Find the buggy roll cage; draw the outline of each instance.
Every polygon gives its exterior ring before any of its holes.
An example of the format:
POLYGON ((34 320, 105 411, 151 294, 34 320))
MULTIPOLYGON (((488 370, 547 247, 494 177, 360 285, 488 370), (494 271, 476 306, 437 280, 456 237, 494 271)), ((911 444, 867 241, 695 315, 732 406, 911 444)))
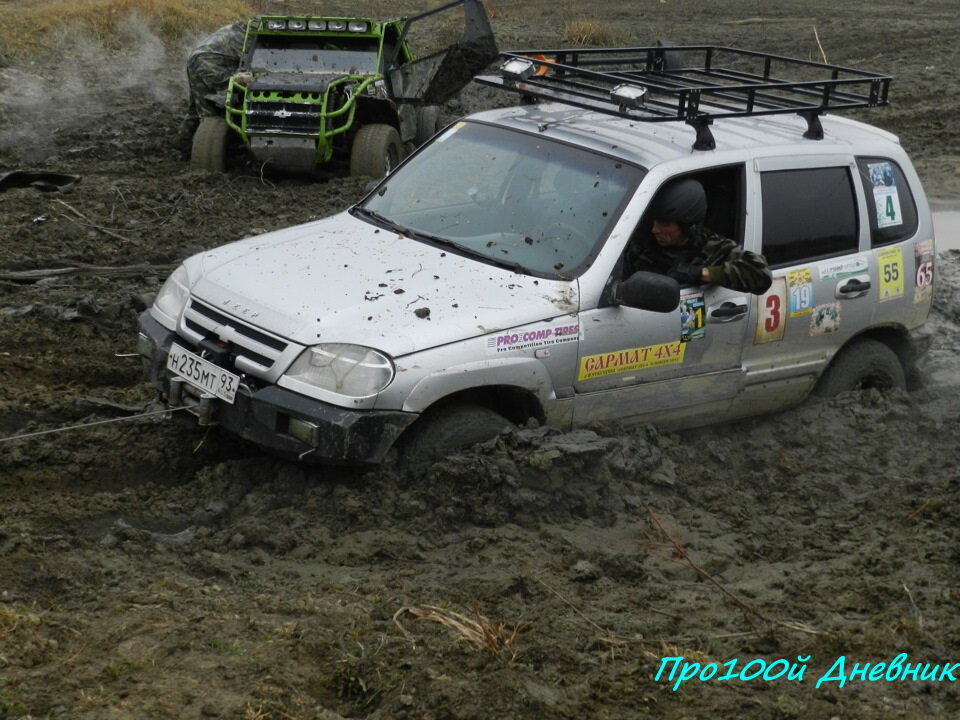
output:
POLYGON ((714 150, 715 142, 709 127, 718 118, 797 113, 807 121, 806 139, 823 139, 823 129, 818 117, 827 111, 887 105, 891 77, 868 71, 754 51, 710 45, 676 45, 665 43, 650 47, 554 49, 502 52, 501 76, 476 76, 475 82, 518 93, 529 99, 546 99, 589 110, 645 122, 684 121, 696 130, 695 150, 714 150))

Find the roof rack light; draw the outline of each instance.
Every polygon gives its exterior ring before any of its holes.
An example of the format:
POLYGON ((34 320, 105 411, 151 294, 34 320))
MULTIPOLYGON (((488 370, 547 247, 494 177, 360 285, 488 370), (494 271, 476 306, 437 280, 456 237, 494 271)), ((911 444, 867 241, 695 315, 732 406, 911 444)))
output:
POLYGON ((614 102, 618 104, 621 110, 629 108, 635 109, 643 106, 647 92, 647 88, 643 86, 634 85, 627 83, 622 83, 613 88, 610 93, 610 99, 614 102))
POLYGON ((513 58, 504 63, 500 68, 501 73, 504 79, 516 82, 521 82, 526 80, 532 76, 535 72, 534 63, 530 60, 519 58, 513 58))

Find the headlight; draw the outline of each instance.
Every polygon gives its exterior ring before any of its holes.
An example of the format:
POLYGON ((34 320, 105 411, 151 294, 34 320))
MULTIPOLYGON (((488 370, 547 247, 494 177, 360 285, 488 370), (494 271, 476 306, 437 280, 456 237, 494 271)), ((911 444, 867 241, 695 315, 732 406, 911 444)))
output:
POLYGON ((342 20, 330 20, 327 24, 328 29, 331 31, 336 31, 341 32, 347 30, 347 22, 342 20))
POLYGON ((314 346, 304 351, 285 373, 288 377, 338 394, 353 397, 365 397, 378 393, 393 380, 394 367, 389 357, 373 349, 352 344, 330 343, 314 346))
POLYGON ((301 31, 307 29, 307 21, 302 19, 292 19, 288 21, 287 28, 292 31, 301 31))
POLYGON ((158 293, 154 302, 155 307, 172 320, 177 321, 189 297, 189 279, 185 265, 180 265, 167 279, 158 293))
POLYGON ((365 22, 354 21, 348 23, 348 31, 358 33, 363 33, 367 31, 367 23, 365 22))
POLYGON ((327 25, 326 21, 322 20, 317 20, 311 19, 308 23, 308 29, 312 31, 324 31, 327 29, 327 25))
POLYGON ((284 20, 268 20, 266 24, 268 30, 275 31, 279 31, 286 30, 287 26, 287 22, 284 20))

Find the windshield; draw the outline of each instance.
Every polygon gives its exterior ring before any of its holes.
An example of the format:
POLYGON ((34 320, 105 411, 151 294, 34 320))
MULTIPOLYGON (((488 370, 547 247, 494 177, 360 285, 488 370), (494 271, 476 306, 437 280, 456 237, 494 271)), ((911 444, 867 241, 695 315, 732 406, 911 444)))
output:
POLYGON ((250 70, 257 71, 315 72, 333 72, 349 74, 374 74, 379 72, 379 41, 374 38, 334 37, 312 36, 308 37, 274 36, 260 35, 250 58, 250 70))
POLYGON ((393 224, 459 246, 467 253, 488 258, 491 262, 518 266, 517 270, 547 277, 569 278, 583 272, 599 251, 604 239, 643 176, 645 171, 609 157, 533 135, 477 123, 460 122, 451 127, 385 181, 361 207, 393 224))

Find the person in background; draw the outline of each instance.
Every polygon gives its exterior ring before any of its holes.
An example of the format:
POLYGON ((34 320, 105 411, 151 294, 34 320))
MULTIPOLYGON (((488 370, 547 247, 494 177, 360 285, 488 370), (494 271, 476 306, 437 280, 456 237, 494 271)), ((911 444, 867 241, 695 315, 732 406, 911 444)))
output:
POLYGON ((231 76, 236 72, 241 61, 247 25, 245 19, 220 28, 201 40, 188 56, 186 66, 189 94, 187 115, 182 122, 178 138, 178 148, 189 153, 193 136, 203 116, 221 116, 224 112, 222 98, 218 104, 214 98, 224 96, 231 76))

